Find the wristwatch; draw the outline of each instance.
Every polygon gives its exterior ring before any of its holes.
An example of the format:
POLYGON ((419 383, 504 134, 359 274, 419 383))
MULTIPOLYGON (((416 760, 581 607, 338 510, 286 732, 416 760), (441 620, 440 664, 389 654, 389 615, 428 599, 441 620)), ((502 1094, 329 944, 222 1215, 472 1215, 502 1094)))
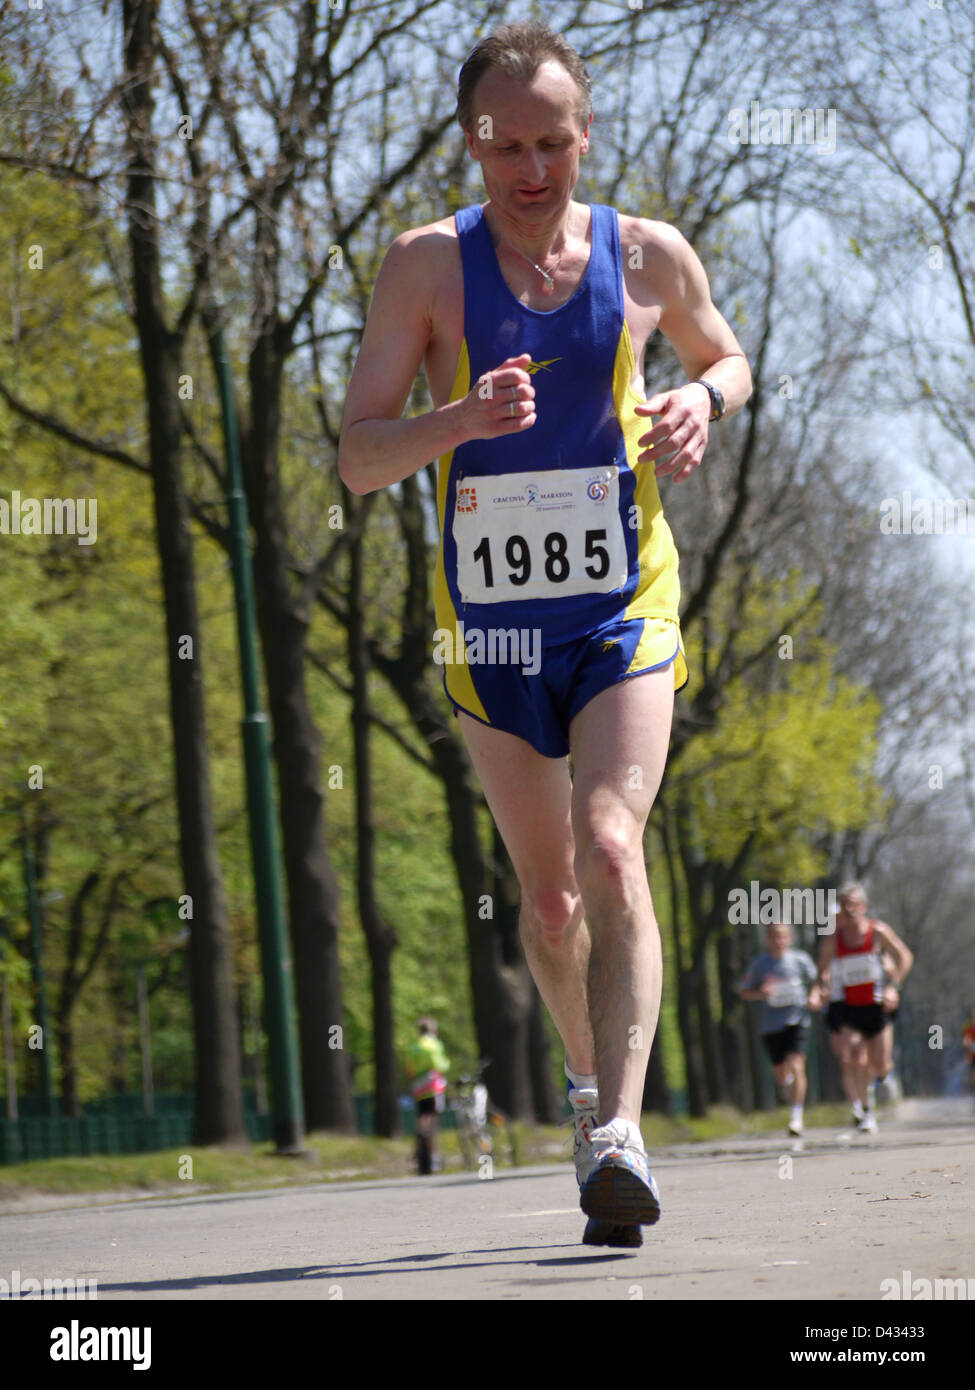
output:
POLYGON ((709 417, 709 422, 720 420, 724 415, 726 407, 723 395, 717 387, 705 379, 697 379, 692 384, 702 384, 708 392, 711 400, 711 413, 709 417))

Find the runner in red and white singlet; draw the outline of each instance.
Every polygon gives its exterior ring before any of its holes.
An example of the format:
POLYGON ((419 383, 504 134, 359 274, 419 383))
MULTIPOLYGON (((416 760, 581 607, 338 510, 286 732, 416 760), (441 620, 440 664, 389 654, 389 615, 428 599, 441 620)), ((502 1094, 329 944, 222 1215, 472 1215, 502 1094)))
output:
POLYGON ((873 1101, 874 1082, 887 1076, 892 1058, 892 1024, 899 1002, 899 987, 913 966, 913 955, 888 924, 868 917, 866 893, 859 883, 848 883, 840 891, 835 933, 824 940, 820 953, 819 976, 822 987, 829 990, 828 1026, 833 1049, 841 1068, 844 1090, 851 1102, 858 1131, 870 1133, 877 1132, 873 1101))

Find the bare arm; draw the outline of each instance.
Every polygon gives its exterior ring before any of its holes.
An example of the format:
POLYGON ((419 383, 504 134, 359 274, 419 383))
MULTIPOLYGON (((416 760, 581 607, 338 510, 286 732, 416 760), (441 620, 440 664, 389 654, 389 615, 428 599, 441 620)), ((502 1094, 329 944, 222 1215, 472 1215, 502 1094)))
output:
MULTIPOLYGON (((669 277, 673 290, 666 303, 658 327, 672 345, 691 383, 704 376, 722 391, 726 403, 726 418, 737 412, 750 397, 752 389, 751 372, 742 348, 730 327, 712 301, 708 279, 702 263, 686 239, 673 228, 668 228, 666 237, 669 277)), ((697 386, 694 394, 709 400, 701 387, 697 386)))
POLYGON ((830 966, 835 956, 835 936, 828 936, 822 942, 819 953, 818 966, 818 980, 821 985, 827 985, 829 981, 830 966))
POLYGON ((913 968, 914 960, 913 954, 888 924, 881 922, 875 922, 874 927, 875 935, 883 946, 889 951, 894 961, 895 970, 890 972, 894 984, 900 986, 913 968))
POLYGON ((639 442, 646 452, 638 456, 641 463, 656 463, 655 476, 673 475, 675 482, 685 479, 699 466, 707 443, 711 408, 711 396, 699 382, 703 376, 720 390, 725 400, 725 417, 736 413, 752 394, 751 372, 743 351, 727 322, 712 302, 707 276, 693 248, 676 229, 658 224, 643 224, 648 254, 648 288, 652 281, 664 303, 658 327, 672 345, 689 380, 684 386, 654 395, 637 413, 660 416, 659 422, 639 442))
POLYGON ((428 237, 424 246, 421 232, 406 233, 392 244, 377 279, 358 357, 349 385, 338 453, 338 472, 353 493, 365 494, 407 478, 440 455, 473 438, 492 438, 530 428, 534 421, 534 389, 526 368, 530 357, 511 359, 485 376, 465 397, 410 419, 400 418, 434 330, 432 308, 435 289, 435 271, 431 243, 441 239, 428 237))

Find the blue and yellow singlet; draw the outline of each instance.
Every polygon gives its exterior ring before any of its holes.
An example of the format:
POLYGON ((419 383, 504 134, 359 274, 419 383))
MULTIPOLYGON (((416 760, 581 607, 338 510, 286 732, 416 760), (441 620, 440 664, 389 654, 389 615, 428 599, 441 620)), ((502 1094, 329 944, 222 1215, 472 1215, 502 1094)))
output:
POLYGON ((663 513, 652 464, 637 464, 638 439, 652 427, 651 418, 634 413, 645 398, 633 388, 634 354, 624 313, 622 258, 617 211, 607 206, 592 205, 591 255, 580 285, 567 303, 546 313, 520 304, 503 278, 481 205, 456 213, 464 282, 464 333, 450 399, 461 399, 487 373, 512 356, 530 353, 537 422, 522 433, 464 443, 439 459, 438 504, 441 534, 435 597, 438 628, 453 632, 530 631, 539 635, 543 654, 540 673, 522 663, 509 673, 469 653, 459 639, 453 659, 445 663, 445 686, 452 703, 483 721, 519 733, 551 757, 565 751, 567 722, 600 681, 579 682, 579 663, 571 654, 581 639, 597 636, 612 658, 601 686, 673 661, 677 689, 688 679, 678 627, 679 584, 677 551, 663 513), (544 703, 560 716, 561 732, 529 729, 533 716, 512 713, 521 696, 513 692, 511 677, 518 683, 542 677, 544 703))

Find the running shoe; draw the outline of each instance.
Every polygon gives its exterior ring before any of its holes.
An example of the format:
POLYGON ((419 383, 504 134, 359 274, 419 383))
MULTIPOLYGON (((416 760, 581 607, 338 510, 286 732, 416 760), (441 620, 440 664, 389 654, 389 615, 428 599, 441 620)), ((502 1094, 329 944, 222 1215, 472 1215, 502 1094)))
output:
POLYGON ((642 1246, 643 1240, 639 1225, 615 1225, 610 1222, 589 1217, 583 1237, 583 1243, 588 1245, 624 1248, 638 1248, 642 1246))
POLYGON ((574 1159, 578 1184, 581 1188, 588 1177, 592 1167, 593 1155, 590 1136, 598 1123, 598 1091, 594 1089, 578 1089, 570 1088, 568 1095, 573 1114, 574 1132, 574 1159))
POLYGON ((876 1118, 872 1111, 867 1111, 858 1125, 858 1133, 876 1134, 878 1130, 876 1118))
POLYGON ((794 1120, 789 1123, 787 1130, 788 1135, 794 1137, 801 1137, 803 1133, 803 1124, 802 1120, 794 1120))
POLYGON ((589 1138, 593 1154, 591 1172, 581 1188, 580 1203, 586 1216, 617 1226, 652 1225, 656 1223, 660 1215, 659 1193, 649 1170, 647 1157, 640 1132, 636 1124, 622 1119, 617 1119, 592 1131, 589 1138))
MULTIPOLYGON (((581 1188, 589 1176, 593 1165, 593 1151, 589 1136, 597 1126, 598 1092, 594 1089, 569 1089, 569 1097, 575 1129, 574 1140, 574 1157, 578 1184, 581 1188)), ((638 1225, 621 1225, 589 1218, 582 1240, 584 1244, 622 1248, 638 1248, 642 1246, 642 1236, 638 1225)))
POLYGON ((877 1096, 880 1101, 887 1104, 894 1104, 903 1099, 903 1093, 896 1073, 892 1071, 883 1078, 877 1080, 877 1096))

